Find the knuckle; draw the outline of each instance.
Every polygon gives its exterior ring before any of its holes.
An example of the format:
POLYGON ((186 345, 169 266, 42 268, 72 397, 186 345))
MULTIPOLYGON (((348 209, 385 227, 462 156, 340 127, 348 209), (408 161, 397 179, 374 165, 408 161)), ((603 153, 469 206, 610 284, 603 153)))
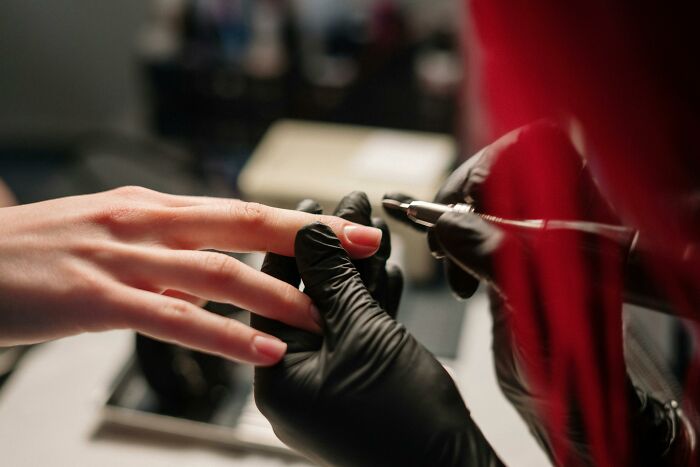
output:
POLYGON ((306 295, 302 294, 299 290, 292 286, 284 283, 284 287, 279 291, 281 304, 283 310, 293 310, 299 308, 300 306, 307 307, 311 304, 309 303, 304 303, 304 298, 306 295))
POLYGON ((253 222, 261 222, 265 220, 266 215, 266 211, 261 204, 249 202, 245 202, 243 205, 244 215, 248 218, 253 222))
POLYGON ((99 256, 109 249, 105 242, 93 240, 89 241, 88 239, 80 238, 68 247, 68 252, 75 257, 91 260, 94 258, 99 256))
POLYGON ((239 336, 238 322, 232 319, 223 319, 220 325, 221 333, 223 337, 223 342, 220 342, 222 345, 226 343, 232 343, 237 346, 241 346, 241 339, 239 336))
POLYGON ((185 301, 177 299, 172 299, 167 302, 163 307, 162 311, 164 316, 171 319, 177 321, 186 317, 191 314, 194 307, 193 305, 185 301))
POLYGON ((116 227, 132 223, 138 216, 138 209, 134 206, 129 206, 128 204, 114 203, 99 209, 93 216, 92 221, 98 224, 110 227, 116 227))
POLYGON ((73 277, 73 282, 61 298, 65 303, 70 303, 72 309, 80 313, 79 318, 75 319, 74 324, 80 332, 98 332, 113 329, 122 329, 130 327, 129 313, 125 312, 120 295, 109 279, 104 277, 98 279, 89 273, 73 277))
POLYGON ((69 251, 74 257, 84 259, 94 264, 107 265, 116 264, 122 256, 122 254, 116 244, 113 242, 103 240, 83 239, 79 239, 69 247, 69 251))
POLYGON ((231 215, 235 220, 245 222, 245 224, 253 228, 260 226, 266 223, 267 219, 267 211, 264 206, 258 203, 238 201, 233 203, 230 205, 231 215))
MULTIPOLYGON (((278 222, 275 210, 261 204, 252 202, 237 201, 229 203, 229 218, 233 224, 241 226, 250 232, 256 233, 257 232, 262 233, 263 230, 274 231, 278 222)), ((270 240, 267 235, 257 235, 257 244, 253 247, 257 250, 264 251, 268 250, 270 240)))
POLYGON ((89 295, 96 297, 100 297, 105 296, 107 292, 107 288, 104 281, 102 277, 97 276, 93 274, 86 273, 81 275, 80 280, 80 289, 87 291, 89 295))
POLYGON ((211 341, 215 349, 222 355, 235 355, 241 358, 246 357, 251 347, 250 342, 252 338, 247 336, 249 330, 244 328, 236 319, 224 318, 220 322, 216 336, 212 337, 211 341))
POLYGON ((111 193, 121 197, 134 198, 140 198, 150 196, 158 192, 139 186, 122 186, 111 191, 111 193))
POLYGON ((154 214, 155 208, 144 203, 144 201, 151 201, 161 194, 152 190, 138 186, 123 186, 104 193, 102 204, 98 204, 90 220, 98 224, 109 226, 120 226, 133 223, 145 217, 148 218, 148 214, 154 214))
POLYGON ((87 268, 82 264, 68 264, 63 268, 64 282, 69 286, 65 289, 68 294, 74 297, 78 300, 83 300, 87 297, 94 302, 98 302, 108 294, 107 282, 104 276, 89 268, 87 268))
POLYGON ((151 230, 150 228, 155 226, 162 225, 169 220, 170 214, 167 209, 154 206, 147 206, 140 204, 134 204, 127 201, 115 202, 99 208, 95 214, 89 219, 94 223, 103 226, 117 234, 124 234, 137 233, 145 229, 151 230))
POLYGON ((236 281, 240 273, 240 269, 235 260, 223 254, 215 253, 210 253, 205 256, 204 261, 203 268, 207 275, 208 281, 218 284, 229 284, 236 281))
POLYGON ((132 307, 119 318, 124 322, 125 326, 141 332, 144 332, 174 343, 181 343, 187 334, 189 328, 188 324, 197 307, 183 300, 175 298, 164 297, 165 301, 158 303, 152 303, 144 309, 132 307))

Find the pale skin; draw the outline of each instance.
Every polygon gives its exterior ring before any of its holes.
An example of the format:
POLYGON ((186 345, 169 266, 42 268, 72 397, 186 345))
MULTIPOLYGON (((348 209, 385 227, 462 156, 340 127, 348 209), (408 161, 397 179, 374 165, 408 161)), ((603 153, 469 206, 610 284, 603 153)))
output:
POLYGON ((137 187, 125 187, 107 192, 59 199, 32 204, 0 208, 0 345, 29 344, 81 333, 128 328, 153 337, 235 360, 260 365, 273 365, 284 355, 286 343, 234 320, 210 313, 199 306, 206 300, 231 303, 256 313, 309 331, 320 332, 314 307, 309 298, 294 287, 263 274, 224 254, 201 250, 212 249, 224 251, 266 251, 293 256, 295 233, 306 224, 319 221, 331 227, 352 257, 369 257, 379 246, 381 231, 331 216, 322 216, 275 208, 237 200, 169 195, 137 187))

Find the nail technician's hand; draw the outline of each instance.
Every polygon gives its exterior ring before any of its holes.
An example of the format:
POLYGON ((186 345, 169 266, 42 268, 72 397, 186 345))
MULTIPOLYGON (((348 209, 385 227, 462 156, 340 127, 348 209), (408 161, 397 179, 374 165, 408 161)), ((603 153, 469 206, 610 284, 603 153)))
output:
MULTIPOLYGON (((600 375, 606 375, 609 381, 624 381, 626 391, 613 397, 610 382, 594 390, 602 392, 607 414, 620 410, 628 416, 629 434, 638 448, 630 465, 691 465, 688 461, 695 453, 694 429, 677 405, 667 400, 657 400, 655 395, 633 387, 624 366, 613 364, 622 360, 621 308, 622 262, 628 241, 623 232, 615 242, 613 235, 601 235, 569 227, 535 230, 490 222, 474 215, 448 213, 440 217, 433 229, 435 240, 454 264, 490 285, 494 365, 499 386, 555 465, 596 465, 593 453, 595 446, 587 436, 586 425, 594 416, 588 405, 575 399, 565 401, 551 392, 551 387, 537 383, 535 375, 556 368, 564 358, 561 341, 573 340, 568 333, 581 334, 585 332, 587 345, 598 350, 586 353, 595 372, 588 373, 591 379, 603 380, 600 375), (551 430, 547 416, 555 411, 567 414, 567 429, 551 430), (552 323, 563 315, 568 325, 563 325, 555 332, 560 343, 552 343, 552 323), (563 267, 543 267, 547 260, 558 263, 563 267), (558 296, 554 289, 567 290, 558 296), (570 292, 577 289, 580 296, 570 292)), ((555 378, 550 372, 548 382, 555 378)))
MULTIPOLYGON (((618 225, 618 220, 600 193, 584 160, 572 143, 569 135, 559 126, 551 121, 541 120, 514 130, 501 137, 472 156, 450 175, 433 201, 444 204, 467 203, 473 205, 475 211, 507 219, 546 219, 590 221, 618 225)), ((474 264, 467 272, 450 258, 437 240, 434 230, 428 233, 429 246, 435 256, 446 257, 444 262, 450 286, 457 295, 464 298, 471 297, 478 285, 478 278, 471 274, 482 265, 474 264)), ((499 229, 493 229, 476 220, 463 222, 476 225, 480 234, 497 233, 499 229)), ((486 247, 491 253, 494 249, 494 245, 503 239, 494 237, 486 247)), ((411 201, 408 196, 390 193, 389 198, 411 201)), ((485 256, 486 251, 474 250, 470 257, 485 256)), ((474 237, 465 239, 465 243, 473 243, 474 237)), ((453 238, 459 239, 458 232, 454 232, 453 238)), ((399 216, 404 222, 406 216, 399 216)), ((442 230, 449 230, 446 224, 442 230)))
POLYGON ((278 209, 236 200, 175 196, 135 187, 126 187, 107 192, 0 209, 0 345, 33 343, 88 331, 129 328, 153 337, 233 359, 263 365, 276 363, 284 353, 286 345, 277 339, 232 320, 207 312, 196 305, 201 299, 231 303, 308 331, 320 332, 312 313, 311 300, 294 287, 248 267, 224 254, 199 250, 210 249, 229 251, 268 251, 292 256, 295 234, 302 226, 315 221, 327 223, 341 239, 342 244, 353 257, 368 257, 377 250, 382 235, 378 229, 361 226, 339 218, 278 209))
MULTIPOLYGON (((451 378, 439 362, 400 325, 371 294, 372 276, 360 273, 347 256, 332 231, 326 226, 316 223, 303 228, 296 238, 296 259, 269 254, 262 270, 295 286, 303 279, 306 292, 317 304, 322 319, 323 337, 286 326, 264 318, 255 317, 254 325, 279 337, 289 344, 289 351, 278 365, 255 369, 255 403, 271 423, 278 437, 286 443, 322 465, 347 466, 494 466, 502 464, 471 418, 451 378)), ((383 295, 386 303, 398 303, 391 292, 383 295)))

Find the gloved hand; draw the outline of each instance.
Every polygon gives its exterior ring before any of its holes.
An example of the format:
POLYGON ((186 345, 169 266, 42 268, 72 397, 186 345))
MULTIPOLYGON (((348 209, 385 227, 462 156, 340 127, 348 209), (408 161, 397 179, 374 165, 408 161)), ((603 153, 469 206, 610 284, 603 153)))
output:
MULTIPOLYGON (((306 292, 320 310, 322 337, 257 316, 253 316, 252 325, 274 335, 288 343, 288 351, 280 363, 271 367, 255 369, 255 399, 260 410, 268 419, 282 441, 323 465, 358 466, 467 466, 502 465, 471 418, 451 378, 439 362, 392 317, 398 300, 391 276, 384 287, 378 286, 390 247, 386 230, 378 255, 356 265, 352 263, 331 230, 318 222, 299 230, 295 245, 296 259, 269 254, 262 270, 295 286, 303 279, 306 292)), ((341 203, 340 215, 355 215, 369 221, 369 206, 364 196, 357 194, 341 203)))
MULTIPOLYGON (((615 226, 617 218, 604 201, 583 162, 565 133, 551 123, 539 122, 508 134, 472 157, 450 176, 434 200, 446 204, 468 202, 479 212, 491 215, 485 219, 471 214, 444 214, 429 232, 429 245, 435 256, 444 257, 450 286, 461 297, 470 297, 481 278, 492 286, 494 357, 499 385, 553 460, 558 463, 596 463, 583 421, 592 418, 594 409, 609 413, 620 408, 629 415, 630 437, 646 448, 635 451, 639 459, 672 465, 673 459, 687 458, 692 434, 678 412, 658 410, 662 403, 646 404, 654 398, 633 389, 623 370, 620 312, 623 260, 632 238, 632 231, 615 226), (608 386, 595 389, 604 395, 598 407, 570 394, 567 389, 553 390, 546 382, 560 380, 565 367, 571 368, 572 359, 563 364, 566 352, 576 352, 593 361, 593 371, 576 377, 588 380, 608 378, 608 386), (546 417, 557 412, 566 414, 569 419, 565 429, 552 430, 546 417), (506 219, 556 219, 540 229, 506 219), (617 390, 610 386, 610 381, 617 381, 617 390), (675 427, 680 428, 672 446, 675 427), (587 339, 577 339, 584 332, 587 339), (568 343, 578 341, 577 348, 568 343)), ((410 201, 395 194, 386 197, 410 201)))
MULTIPOLYGON (((570 137, 558 126, 550 121, 542 120, 515 130, 503 136, 471 157, 450 175, 433 200, 441 204, 470 203, 477 213, 489 214, 488 222, 471 215, 450 214, 442 216, 435 227, 428 231, 428 244, 434 256, 444 259, 447 279, 453 291, 462 298, 469 298, 477 288, 480 278, 494 285, 492 270, 495 253, 508 248, 530 249, 534 241, 541 239, 540 232, 503 220, 546 219, 587 221, 599 224, 619 224, 618 219, 600 193, 584 161, 572 143, 570 137)), ((617 232, 613 230, 604 234, 624 243, 631 241, 631 235, 623 230, 617 232)), ((595 238, 584 231, 584 252, 597 247, 595 238)), ((385 197, 411 202, 411 197, 393 192, 385 197)), ((581 231, 580 226, 568 225, 566 230, 581 231)), ((406 217, 389 212, 394 217, 407 222, 406 217)))

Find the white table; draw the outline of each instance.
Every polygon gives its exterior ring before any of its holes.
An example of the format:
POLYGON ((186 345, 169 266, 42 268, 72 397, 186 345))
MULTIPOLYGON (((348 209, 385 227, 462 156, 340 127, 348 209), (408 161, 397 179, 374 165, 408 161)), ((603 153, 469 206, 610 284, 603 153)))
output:
MULTIPOLYGON (((245 466, 258 467, 275 466, 298 467, 310 465, 304 462, 275 456, 236 451, 165 436, 125 432, 98 432, 100 410, 107 388, 131 352, 133 340, 131 333, 123 330, 98 334, 89 334, 58 340, 33 349, 0 393, 0 464, 6 466, 125 466, 245 466)), ((481 295, 469 301, 458 359, 454 364, 460 389, 474 418, 507 465, 540 467, 550 464, 516 413, 505 400, 496 385, 491 354, 490 317, 486 308, 486 299, 481 295)))

